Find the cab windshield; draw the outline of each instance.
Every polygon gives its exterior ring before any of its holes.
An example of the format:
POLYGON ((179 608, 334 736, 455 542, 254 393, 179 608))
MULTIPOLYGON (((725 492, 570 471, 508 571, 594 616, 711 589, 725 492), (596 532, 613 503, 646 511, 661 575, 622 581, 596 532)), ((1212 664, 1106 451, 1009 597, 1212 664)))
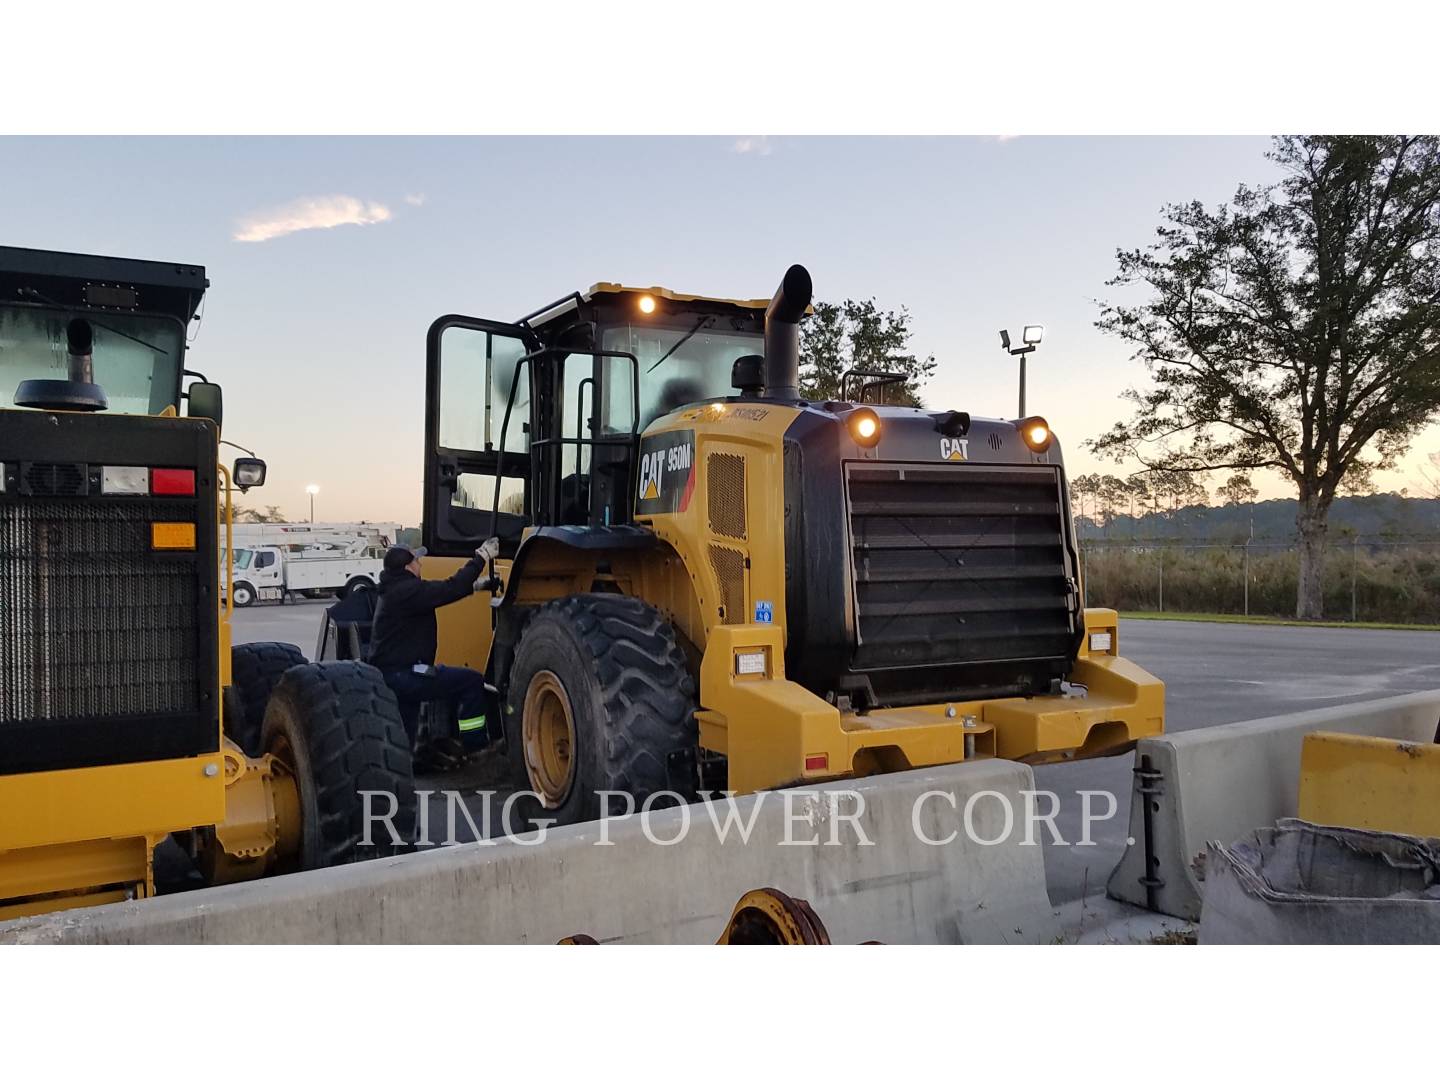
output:
MULTIPOLYGON (((763 352, 763 336, 757 331, 735 330, 727 318, 717 316, 697 317, 667 324, 627 324, 605 328, 600 336, 602 350, 633 353, 639 364, 639 431, 659 416, 698 401, 731 395, 732 362, 741 356, 763 352)), ((604 423, 609 430, 628 430, 631 422, 629 392, 612 392, 607 397, 604 423)), ((629 384, 628 363, 623 369, 623 384, 629 384)))
POLYGON ((66 380, 68 376, 67 324, 76 317, 86 319, 92 327, 94 381, 106 392, 108 411, 133 414, 157 414, 169 406, 176 406, 184 344, 182 323, 171 317, 34 306, 0 306, 0 408, 12 406, 18 385, 28 379, 66 380))

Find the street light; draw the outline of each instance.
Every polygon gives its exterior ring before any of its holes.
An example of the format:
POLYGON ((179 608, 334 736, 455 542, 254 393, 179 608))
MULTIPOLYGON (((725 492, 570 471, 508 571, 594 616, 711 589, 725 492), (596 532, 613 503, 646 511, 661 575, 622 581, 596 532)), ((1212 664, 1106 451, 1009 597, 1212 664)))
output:
POLYGON ((1004 329, 999 331, 1002 347, 1009 355, 1020 357, 1019 382, 1019 409, 1016 417, 1024 417, 1026 413, 1026 358, 1028 354, 1034 352, 1043 339, 1044 325, 1032 324, 1022 327, 1022 347, 1012 347, 1009 331, 1004 329))
POLYGON ((310 484, 305 489, 310 498, 310 523, 313 524, 315 519, 314 514, 314 499, 320 490, 319 486, 315 484, 310 484))

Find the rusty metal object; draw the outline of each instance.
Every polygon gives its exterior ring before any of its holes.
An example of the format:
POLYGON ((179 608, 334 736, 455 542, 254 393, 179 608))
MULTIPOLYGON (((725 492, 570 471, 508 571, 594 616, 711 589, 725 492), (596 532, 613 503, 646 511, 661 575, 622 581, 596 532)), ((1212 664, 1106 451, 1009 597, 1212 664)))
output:
MULTIPOLYGON (((728 922, 717 943, 723 945, 830 945, 830 938, 824 924, 807 901, 795 898, 777 889, 767 887, 749 891, 736 904, 728 922)), ((599 944, 588 934, 573 934, 558 941, 561 945, 599 944)))
POLYGON ((736 904, 730 919, 717 944, 750 945, 830 945, 830 940, 827 930, 808 902, 790 896, 779 890, 767 887, 750 891, 736 904))

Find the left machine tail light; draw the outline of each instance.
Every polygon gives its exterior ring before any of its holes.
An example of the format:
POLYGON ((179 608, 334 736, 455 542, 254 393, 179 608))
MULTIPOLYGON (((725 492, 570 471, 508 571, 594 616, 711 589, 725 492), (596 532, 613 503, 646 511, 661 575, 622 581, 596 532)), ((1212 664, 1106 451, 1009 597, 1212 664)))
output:
POLYGON ((150 479, 151 493, 155 495, 175 495, 194 496, 196 488, 196 478, 194 469, 172 468, 152 468, 150 479))

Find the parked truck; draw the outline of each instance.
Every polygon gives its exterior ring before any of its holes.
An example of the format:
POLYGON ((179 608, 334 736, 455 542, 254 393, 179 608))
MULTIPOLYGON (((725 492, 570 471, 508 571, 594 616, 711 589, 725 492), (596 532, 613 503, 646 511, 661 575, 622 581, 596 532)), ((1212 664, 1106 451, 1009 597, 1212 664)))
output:
MULTIPOLYGON (((394 523, 347 523, 343 524, 251 524, 234 526, 233 548, 228 554, 232 564, 231 599, 235 607, 246 607, 258 602, 285 602, 299 596, 315 598, 349 594, 357 590, 373 588, 379 578, 384 552, 397 536, 401 526, 394 523)), ((222 553, 222 567, 228 553, 222 553)))

